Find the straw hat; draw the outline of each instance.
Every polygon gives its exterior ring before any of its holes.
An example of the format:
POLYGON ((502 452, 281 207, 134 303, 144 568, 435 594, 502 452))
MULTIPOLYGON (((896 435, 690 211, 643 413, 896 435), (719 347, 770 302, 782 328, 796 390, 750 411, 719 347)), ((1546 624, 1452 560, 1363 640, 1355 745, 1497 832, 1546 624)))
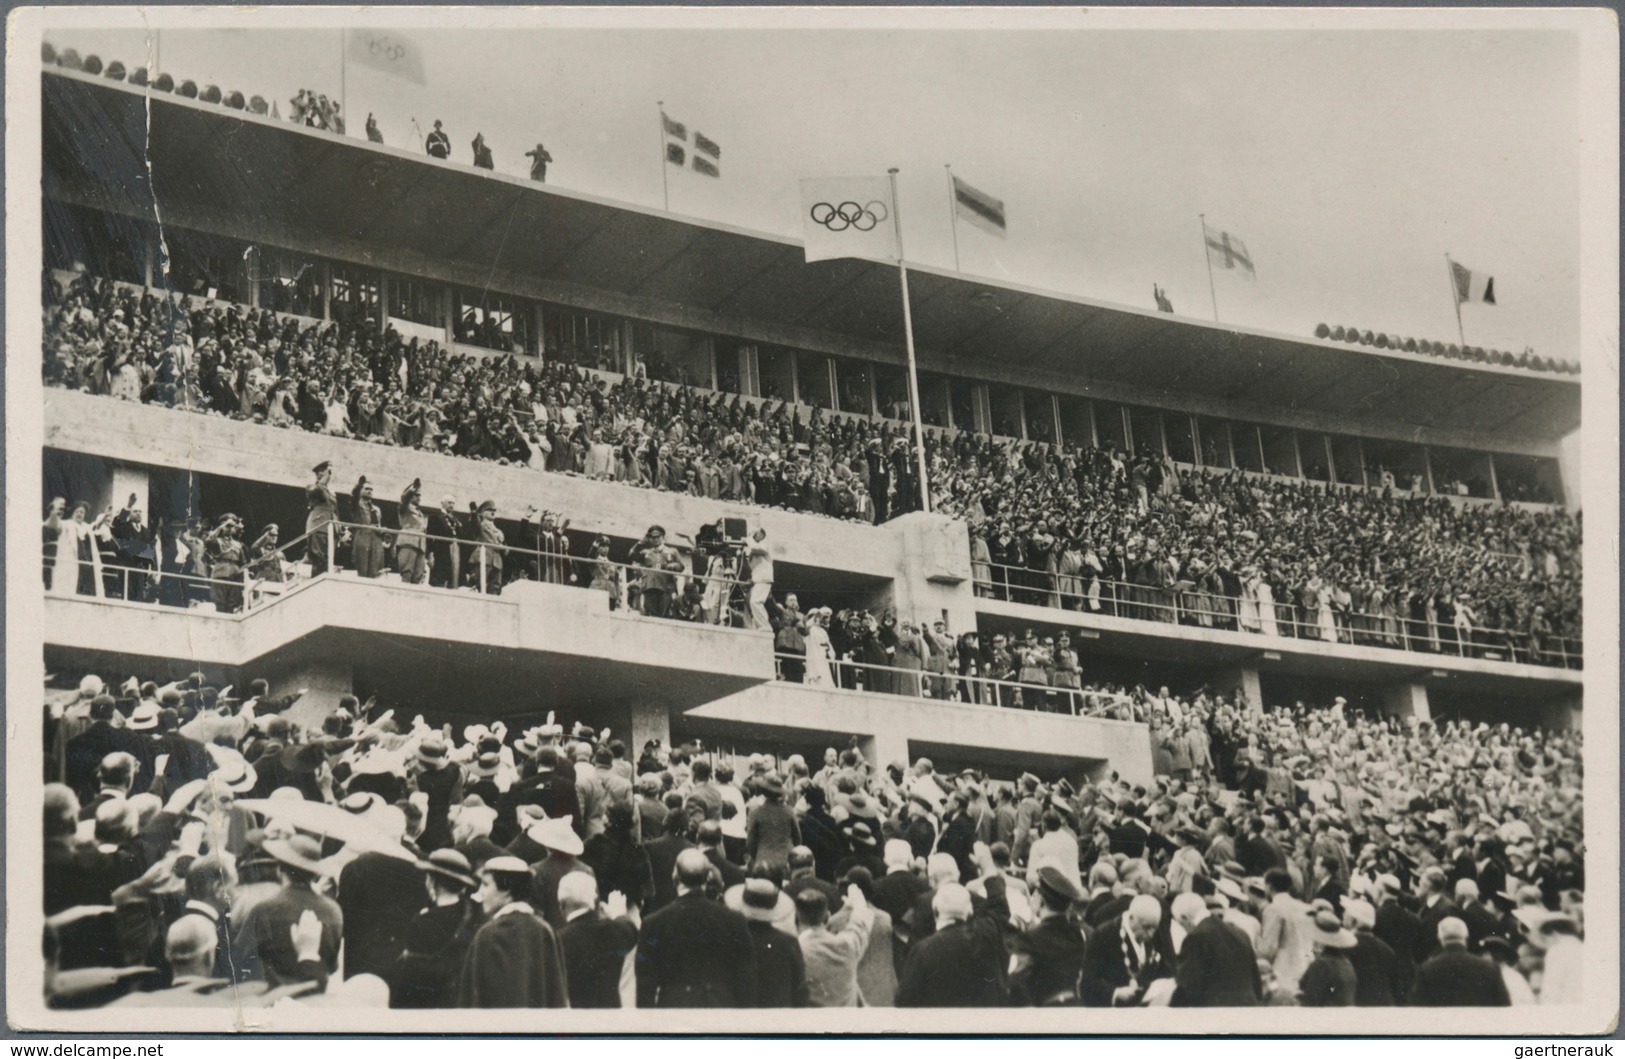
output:
POLYGON ((1357 939, 1351 931, 1343 927, 1335 912, 1328 908, 1319 910, 1315 914, 1311 925, 1310 938, 1315 944, 1334 949, 1353 949, 1357 944, 1357 939))
POLYGON ((580 855, 584 849, 583 842, 571 826, 571 816, 555 818, 545 818, 527 829, 526 836, 534 842, 553 851, 569 855, 580 855))

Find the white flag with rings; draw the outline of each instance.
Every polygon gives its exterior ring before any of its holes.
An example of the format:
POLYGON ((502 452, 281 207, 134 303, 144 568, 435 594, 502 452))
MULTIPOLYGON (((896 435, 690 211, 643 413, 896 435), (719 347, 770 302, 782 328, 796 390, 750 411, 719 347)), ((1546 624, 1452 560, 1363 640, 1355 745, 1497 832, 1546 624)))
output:
POLYGON ((885 176, 871 177, 804 179, 800 181, 800 200, 806 262, 848 257, 897 261, 898 257, 889 182, 885 176))

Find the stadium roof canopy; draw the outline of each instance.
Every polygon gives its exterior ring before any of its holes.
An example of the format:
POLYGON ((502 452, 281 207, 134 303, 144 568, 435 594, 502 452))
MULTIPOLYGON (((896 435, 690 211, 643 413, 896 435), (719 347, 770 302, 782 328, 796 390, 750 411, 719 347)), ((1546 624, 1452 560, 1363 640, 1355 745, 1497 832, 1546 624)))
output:
MULTIPOLYGON (((151 216, 154 184, 160 204, 227 218, 258 214, 282 231, 338 235, 352 245, 388 248, 391 254, 493 269, 498 246, 502 271, 716 314, 901 347, 902 322, 894 267, 859 259, 806 264, 798 241, 587 195, 157 92, 142 89, 79 73, 51 71, 43 79, 44 173, 50 193, 138 216, 151 216)), ((1307 413, 1356 416, 1479 436, 1555 440, 1579 427, 1580 389, 1577 378, 1249 330, 910 266, 916 344, 942 368, 993 360, 1016 372, 1070 373, 1138 388, 1222 397, 1307 413)))

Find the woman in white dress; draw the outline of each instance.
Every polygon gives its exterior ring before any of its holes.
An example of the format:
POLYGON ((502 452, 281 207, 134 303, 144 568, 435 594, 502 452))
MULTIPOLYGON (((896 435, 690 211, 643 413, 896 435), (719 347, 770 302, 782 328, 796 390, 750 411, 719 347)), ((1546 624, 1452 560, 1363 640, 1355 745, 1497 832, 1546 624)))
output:
POLYGON ((1255 579, 1252 594, 1259 618, 1259 630, 1264 636, 1279 636, 1276 615, 1276 607, 1273 588, 1267 579, 1260 575, 1255 579))
POLYGON ((1244 573, 1243 588, 1238 601, 1238 625, 1244 631, 1257 634, 1263 631, 1257 594, 1257 586, 1262 577, 1256 568, 1250 567, 1244 573))
POLYGON ((79 594, 104 596, 100 555, 96 539, 96 532, 111 515, 106 513, 94 524, 86 521, 88 506, 81 502, 74 505, 70 518, 60 521, 54 571, 50 590, 53 595, 68 596, 79 594))
POLYGON ((805 667, 803 681, 805 685, 829 687, 834 686, 829 665, 831 652, 830 642, 826 629, 831 613, 828 608, 818 608, 808 615, 805 639, 805 667))

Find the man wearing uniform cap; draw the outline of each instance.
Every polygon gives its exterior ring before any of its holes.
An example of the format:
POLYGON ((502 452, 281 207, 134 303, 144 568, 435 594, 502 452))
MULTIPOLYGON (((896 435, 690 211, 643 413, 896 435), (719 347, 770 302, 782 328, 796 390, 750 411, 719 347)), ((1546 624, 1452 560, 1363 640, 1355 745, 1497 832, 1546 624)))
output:
POLYGON ((1068 912, 1085 896, 1069 876, 1053 865, 1045 864, 1037 871, 1037 886, 1031 893, 1032 911, 1037 919, 1010 940, 1015 967, 1010 980, 1012 998, 1024 1006, 1071 1006, 1078 1002, 1077 983, 1085 951, 1085 939, 1081 930, 1069 919, 1068 912))
POLYGON ((332 462, 324 460, 311 469, 316 480, 305 488, 305 496, 308 510, 305 531, 307 535, 307 554, 314 577, 329 570, 332 559, 329 550, 328 534, 324 527, 338 520, 337 498, 331 488, 332 462))

